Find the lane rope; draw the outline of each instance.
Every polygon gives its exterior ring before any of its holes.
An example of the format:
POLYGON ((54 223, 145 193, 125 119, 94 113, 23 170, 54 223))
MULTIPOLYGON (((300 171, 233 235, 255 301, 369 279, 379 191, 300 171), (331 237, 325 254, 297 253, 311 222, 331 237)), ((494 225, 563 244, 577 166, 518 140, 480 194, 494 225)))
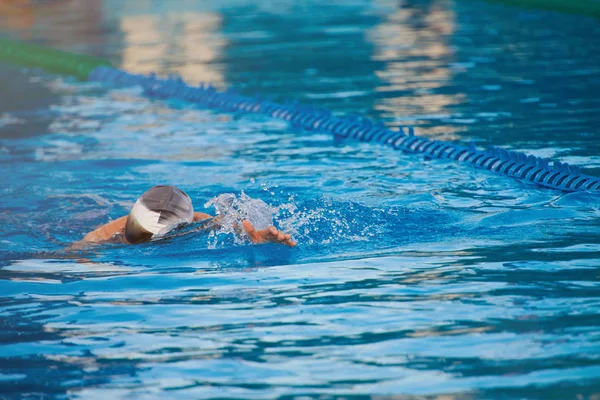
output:
POLYGON ((328 110, 313 108, 294 103, 283 104, 256 97, 243 96, 232 90, 219 91, 209 84, 190 86, 179 77, 159 78, 155 75, 132 74, 112 67, 108 61, 50 49, 40 46, 0 39, 0 59, 29 67, 38 67, 54 72, 75 76, 80 79, 111 84, 116 87, 141 86, 147 95, 166 99, 173 98, 200 105, 207 108, 233 112, 261 114, 286 121, 299 128, 309 131, 322 131, 341 138, 378 143, 409 153, 422 154, 429 158, 447 159, 545 187, 569 192, 580 191, 600 192, 600 178, 582 174, 578 167, 496 147, 479 150, 472 144, 467 146, 416 136, 412 127, 392 131, 380 123, 356 116, 338 117, 328 110))
POLYGON ((578 167, 555 161, 552 165, 548 160, 518 152, 510 151, 497 147, 491 147, 484 151, 478 150, 472 144, 468 147, 423 137, 415 136, 412 127, 395 131, 387 129, 384 125, 359 117, 342 118, 334 116, 330 111, 307 107, 296 104, 281 104, 253 97, 242 96, 233 91, 220 92, 210 85, 204 84, 194 87, 188 85, 180 78, 161 79, 153 75, 149 76, 132 74, 114 68, 101 66, 93 70, 88 80, 109 83, 120 87, 137 85, 141 86, 148 95, 165 99, 174 98, 201 105, 208 108, 237 112, 262 114, 289 122, 293 125, 309 131, 324 131, 339 137, 368 142, 375 142, 390 146, 395 149, 413 153, 420 153, 432 158, 439 158, 455 160, 475 167, 551 188, 567 191, 600 191, 600 178, 581 174, 578 167))

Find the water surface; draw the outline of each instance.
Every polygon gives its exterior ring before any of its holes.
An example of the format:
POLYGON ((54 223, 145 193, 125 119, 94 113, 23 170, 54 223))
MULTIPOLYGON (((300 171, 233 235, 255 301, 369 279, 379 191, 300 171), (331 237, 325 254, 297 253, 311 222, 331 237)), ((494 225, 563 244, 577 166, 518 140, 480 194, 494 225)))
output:
MULTIPOLYGON (((598 280, 600 196, 547 190, 448 161, 428 160, 371 144, 337 141, 325 134, 299 131, 282 122, 261 117, 220 113, 180 102, 149 99, 137 88, 117 90, 33 71, 0 65, 0 127, 0 395, 6 398, 83 398, 88 399, 336 397, 398 395, 408 399, 592 399, 600 396, 600 291, 598 280), (94 227, 126 214, 137 197, 154 184, 175 184, 190 194, 197 211, 215 212, 207 203, 223 192, 262 200, 271 207, 278 225, 300 242, 294 249, 272 245, 252 246, 227 233, 187 235, 138 246, 107 245, 76 254, 61 251, 94 227)), ((256 2, 232 0, 222 2, 90 0, 44 4, 2 27, 5 34, 67 50, 109 58, 116 65, 133 72, 176 73, 191 82, 208 81, 220 86, 329 108, 342 115, 354 113, 381 120, 391 127, 413 124, 419 134, 433 138, 512 148, 581 165, 588 174, 600 174, 600 25, 597 20, 461 0, 256 2)))

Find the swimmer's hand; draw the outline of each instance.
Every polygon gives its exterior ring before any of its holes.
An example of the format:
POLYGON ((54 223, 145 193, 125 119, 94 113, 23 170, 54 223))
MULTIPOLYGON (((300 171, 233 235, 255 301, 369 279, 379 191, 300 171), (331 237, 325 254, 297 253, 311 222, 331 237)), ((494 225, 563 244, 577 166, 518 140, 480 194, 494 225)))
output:
POLYGON ((264 229, 260 230, 256 230, 252 224, 248 220, 244 220, 242 224, 244 229, 248 234, 250 238, 253 243, 262 243, 271 242, 283 244, 294 248, 297 244, 297 242, 293 241, 290 234, 286 234, 277 230, 274 226, 264 229))

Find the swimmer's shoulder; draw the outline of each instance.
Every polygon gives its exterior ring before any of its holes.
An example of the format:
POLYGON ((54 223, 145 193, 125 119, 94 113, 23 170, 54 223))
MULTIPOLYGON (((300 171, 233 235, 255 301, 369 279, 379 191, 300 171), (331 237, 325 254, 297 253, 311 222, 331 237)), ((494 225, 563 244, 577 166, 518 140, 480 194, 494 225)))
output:
POLYGON ((127 219, 127 216, 124 216, 101 226, 97 228, 93 231, 85 235, 82 241, 92 243, 99 243, 111 241, 115 236, 121 236, 124 230, 127 219))

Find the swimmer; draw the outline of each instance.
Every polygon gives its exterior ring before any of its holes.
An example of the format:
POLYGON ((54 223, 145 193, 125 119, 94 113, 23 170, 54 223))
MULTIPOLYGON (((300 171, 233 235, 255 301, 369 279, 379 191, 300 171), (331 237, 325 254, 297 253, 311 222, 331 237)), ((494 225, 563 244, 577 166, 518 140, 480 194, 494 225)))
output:
MULTIPOLYGON (((133 206, 128 216, 124 216, 104 225, 85 235, 81 241, 74 244, 72 248, 81 248, 88 244, 111 243, 137 244, 150 241, 184 225, 196 223, 204 230, 219 228, 220 216, 214 217, 208 214, 198 212, 194 212, 191 199, 186 193, 174 186, 154 186, 142 195, 133 206)), ((242 222, 242 227, 253 243, 261 243, 272 242, 294 247, 297 243, 291 239, 290 235, 279 231, 273 226, 258 231, 247 219, 242 222)))

